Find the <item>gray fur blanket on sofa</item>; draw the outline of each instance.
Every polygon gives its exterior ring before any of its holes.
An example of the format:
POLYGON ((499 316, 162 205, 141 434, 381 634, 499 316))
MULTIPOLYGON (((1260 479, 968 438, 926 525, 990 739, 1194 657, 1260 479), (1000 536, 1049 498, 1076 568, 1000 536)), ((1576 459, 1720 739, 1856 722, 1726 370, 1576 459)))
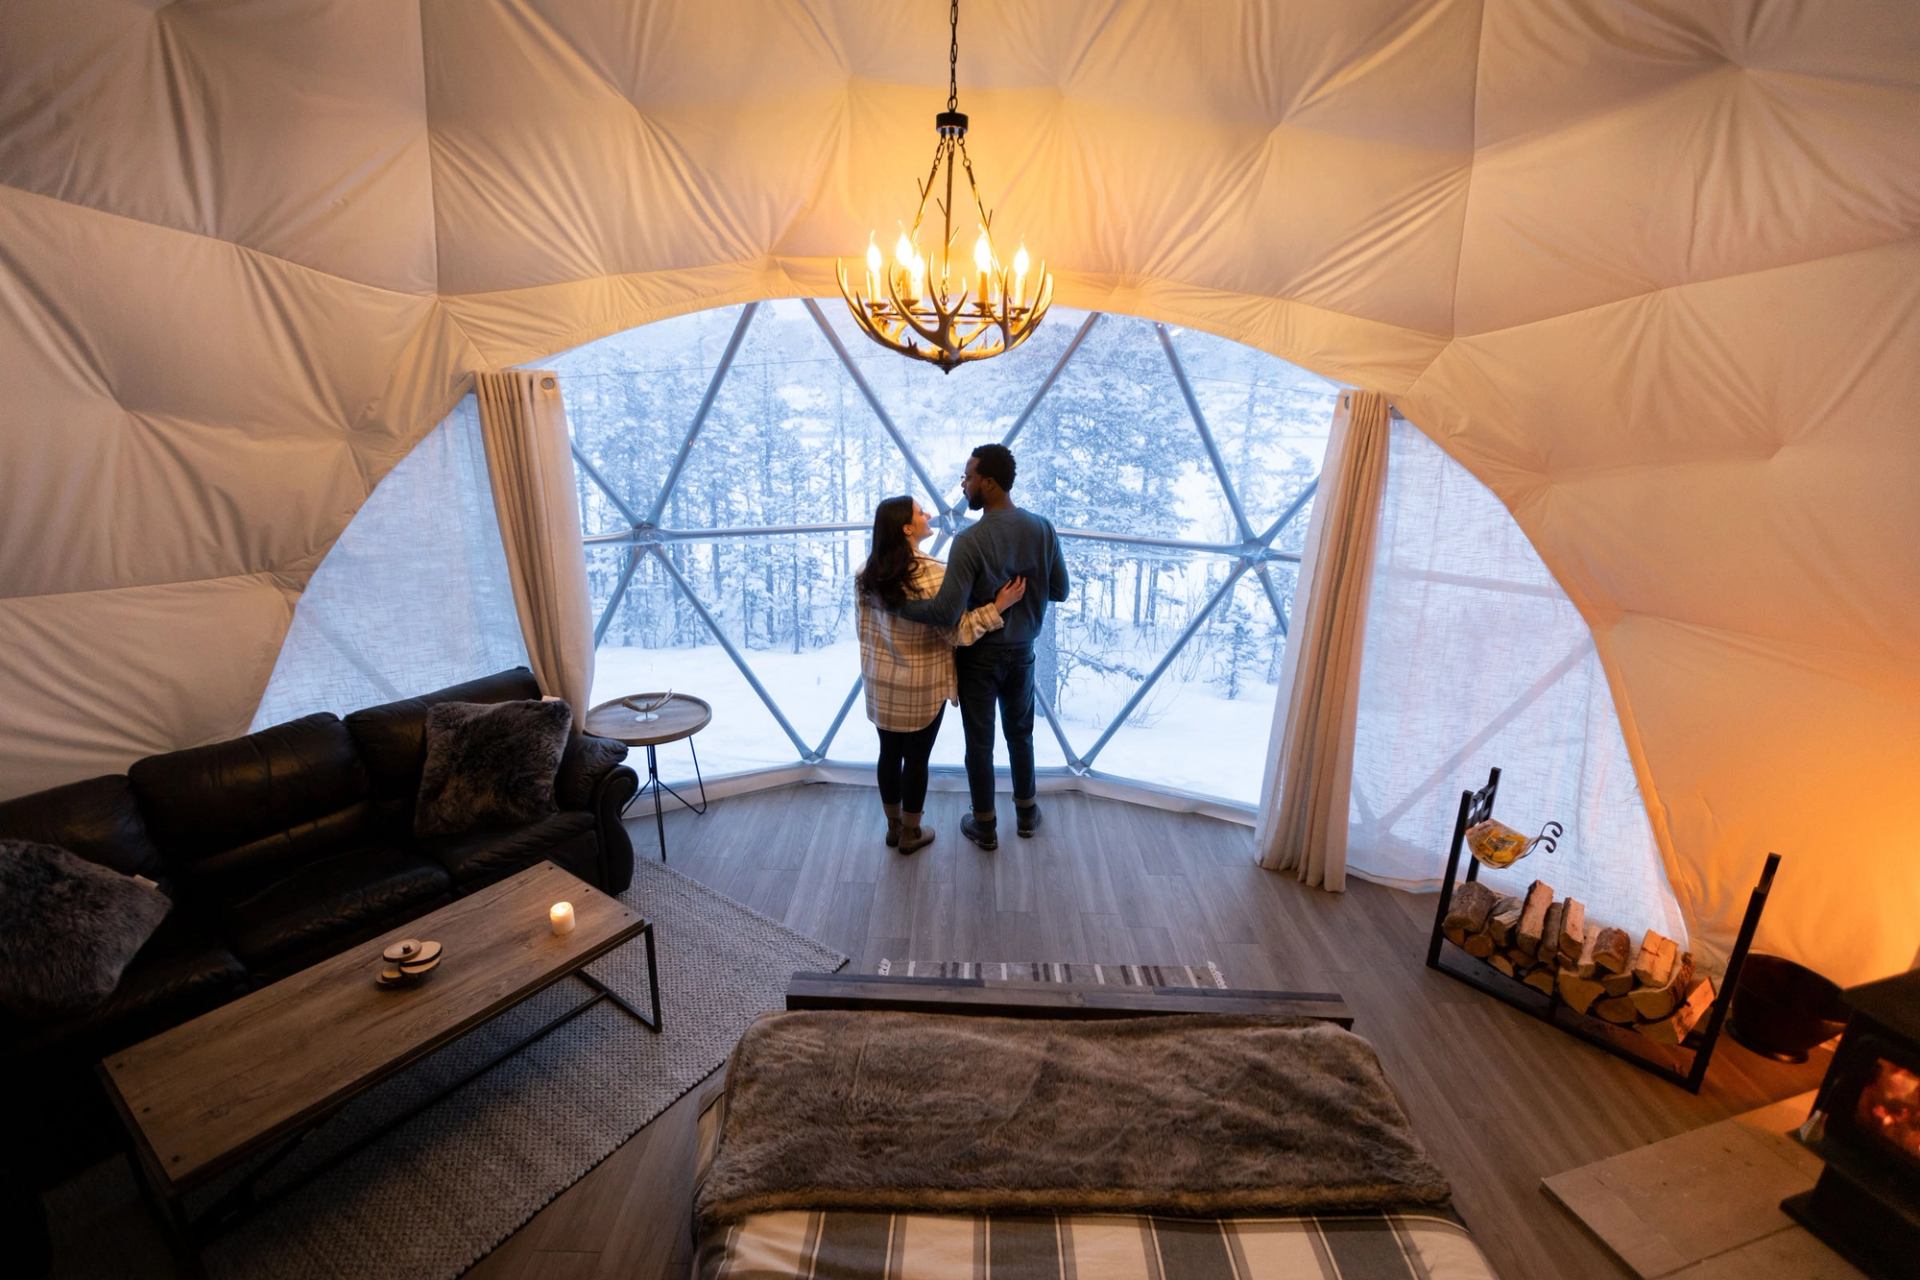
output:
POLYGON ((877 1012, 818 1012, 770 1014, 751 1026, 733 1055, 717 1154, 695 1202, 703 1229, 756 1212, 799 1208, 940 1212, 1017 1211, 1153 1211, 1189 1214, 1315 1212, 1445 1205, 1450 1189, 1414 1137, 1367 1041, 1329 1024, 1219 1015, 1076 1022, 877 1012))

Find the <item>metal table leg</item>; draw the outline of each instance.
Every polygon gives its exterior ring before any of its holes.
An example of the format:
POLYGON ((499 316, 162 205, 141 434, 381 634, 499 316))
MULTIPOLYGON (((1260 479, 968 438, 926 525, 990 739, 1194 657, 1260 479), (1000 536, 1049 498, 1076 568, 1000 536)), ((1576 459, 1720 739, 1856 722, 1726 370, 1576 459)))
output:
POLYGON ((688 742, 692 755, 700 797, 699 805, 692 804, 676 790, 660 779, 657 763, 657 746, 647 745, 648 780, 641 790, 652 792, 661 862, 667 862, 664 834, 663 802, 660 795, 663 791, 698 816, 706 814, 709 804, 698 759, 697 749, 689 737, 688 742))
POLYGON ((582 968, 575 975, 583 980, 597 992, 596 1000, 603 998, 619 1006, 649 1030, 658 1033, 661 1027, 661 1016, 654 939, 653 924, 649 920, 642 931, 645 946, 649 984, 650 1017, 582 968))
POLYGON ((700 804, 696 806, 690 803, 673 788, 663 783, 657 784, 671 794, 680 803, 698 816, 704 816, 708 807, 708 801, 698 759, 697 749, 691 737, 687 741, 691 751, 701 798, 700 804))
POLYGON ((649 774, 649 783, 652 793, 661 861, 666 862, 666 853, 661 795, 662 786, 659 779, 657 767, 657 752, 655 746, 647 745, 647 751, 649 774))

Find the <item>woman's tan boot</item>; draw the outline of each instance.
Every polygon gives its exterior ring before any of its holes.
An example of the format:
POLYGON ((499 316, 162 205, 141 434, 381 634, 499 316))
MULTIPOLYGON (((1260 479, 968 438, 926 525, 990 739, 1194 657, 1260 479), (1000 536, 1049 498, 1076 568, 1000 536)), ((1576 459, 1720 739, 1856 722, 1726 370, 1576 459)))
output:
POLYGON ((921 826, 921 813, 903 813, 902 824, 897 843, 900 854, 910 854, 934 842, 936 834, 934 828, 921 826))

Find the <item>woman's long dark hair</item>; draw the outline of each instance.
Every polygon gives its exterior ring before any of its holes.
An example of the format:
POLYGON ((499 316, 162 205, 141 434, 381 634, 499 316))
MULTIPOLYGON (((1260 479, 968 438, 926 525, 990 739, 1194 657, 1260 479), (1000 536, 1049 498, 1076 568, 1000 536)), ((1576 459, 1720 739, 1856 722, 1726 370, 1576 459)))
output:
POLYGON ((914 519, 913 498, 904 495, 883 499, 876 509, 869 556, 856 580, 859 592, 879 601, 889 608, 896 608, 908 599, 907 587, 915 558, 915 548, 903 530, 914 519))

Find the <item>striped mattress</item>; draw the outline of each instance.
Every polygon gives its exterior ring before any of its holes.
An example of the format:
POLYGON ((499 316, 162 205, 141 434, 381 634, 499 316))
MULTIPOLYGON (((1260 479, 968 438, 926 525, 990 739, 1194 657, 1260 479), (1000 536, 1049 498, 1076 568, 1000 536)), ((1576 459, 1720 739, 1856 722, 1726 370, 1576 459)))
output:
MULTIPOLYGON (((1449 1214, 1425 1209, 1402 1213, 1188 1218, 1129 1214, 953 1214, 791 1210, 754 1214, 704 1235, 697 1244, 696 1280, 1139 1280, 1496 1280, 1495 1274, 1461 1223, 1449 1214)), ((699 1148, 702 1179, 718 1142, 721 1095, 715 1095, 700 1116, 699 1148)))
POLYGON ((1343 1216, 1184 1218, 1125 1215, 1020 1216, 787 1211, 752 1215, 701 1240, 696 1273, 700 1280, 1032 1280, 1494 1280, 1494 1273, 1459 1221, 1429 1212, 1343 1216))

